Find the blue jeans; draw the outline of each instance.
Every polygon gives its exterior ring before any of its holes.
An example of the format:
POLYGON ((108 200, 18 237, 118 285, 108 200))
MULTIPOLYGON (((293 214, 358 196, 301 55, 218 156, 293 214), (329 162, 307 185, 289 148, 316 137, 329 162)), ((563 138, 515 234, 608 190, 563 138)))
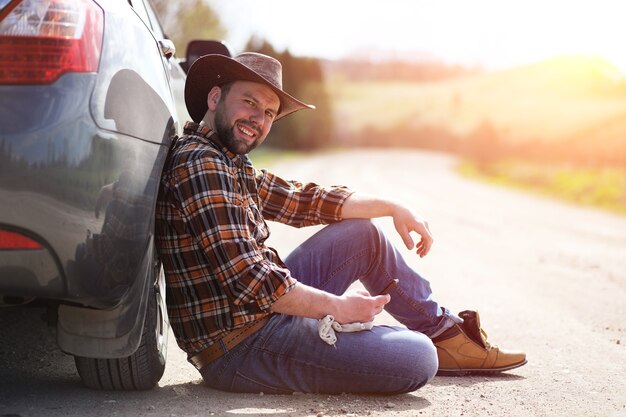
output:
POLYGON ((390 292, 391 300, 385 308, 389 313, 407 327, 375 326, 372 330, 352 333, 338 333, 335 346, 331 346, 319 339, 316 319, 275 314, 261 330, 246 339, 219 359, 199 370, 205 381, 213 388, 236 392, 290 393, 295 392, 338 394, 343 393, 363 393, 394 394, 415 391, 434 377, 438 367, 437 355, 431 339, 461 320, 432 300, 430 284, 405 262, 402 256, 375 223, 369 220, 346 220, 324 228, 293 251, 285 261, 293 276, 301 282, 334 294, 342 294, 354 281, 359 280, 371 294, 378 294, 395 278, 400 278, 399 286, 390 292))

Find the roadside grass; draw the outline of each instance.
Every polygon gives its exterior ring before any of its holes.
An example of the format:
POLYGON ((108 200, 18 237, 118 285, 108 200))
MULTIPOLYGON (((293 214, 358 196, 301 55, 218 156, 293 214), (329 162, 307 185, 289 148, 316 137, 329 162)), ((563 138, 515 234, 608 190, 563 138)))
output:
POLYGON ((282 160, 288 160, 304 156, 306 152, 297 150, 287 150, 268 147, 261 147, 254 150, 248 155, 255 167, 259 169, 270 166, 282 160))
POLYGON ((465 176, 484 180, 488 182, 517 188, 555 197, 578 204, 600 208, 622 214, 626 214, 626 167, 609 167, 585 168, 566 165, 539 163, 509 159, 504 159, 485 163, 481 163, 468 159, 464 159, 459 163, 458 171, 465 176))
POLYGON ((410 127, 439 126, 456 135, 465 136, 472 133, 477 127, 486 122, 493 126, 504 141, 514 143, 537 139, 548 142, 569 140, 584 131, 589 144, 622 142, 626 130, 626 79, 607 64, 595 59, 563 58, 511 69, 435 81, 406 81, 354 80, 341 75, 330 78, 328 90, 333 92, 333 107, 343 131, 357 134, 364 129, 373 127, 384 130, 400 126, 410 127))
MULTIPOLYGON (((573 165, 538 163, 509 158, 488 162, 479 162, 466 158, 461 159, 457 167, 458 172, 467 177, 503 186, 511 187, 552 197, 582 205, 599 208, 613 212, 626 215, 626 167, 609 167, 587 168, 577 167, 573 165)), ((249 157, 257 168, 270 167, 281 160, 303 158, 309 153, 303 151, 285 150, 267 147, 254 150, 249 157)))

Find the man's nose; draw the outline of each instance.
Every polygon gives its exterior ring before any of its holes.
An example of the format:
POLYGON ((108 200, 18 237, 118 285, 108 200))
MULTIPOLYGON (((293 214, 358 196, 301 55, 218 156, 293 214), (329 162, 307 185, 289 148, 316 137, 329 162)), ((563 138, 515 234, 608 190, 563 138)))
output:
POLYGON ((260 129, 263 127, 264 120, 265 120, 263 111, 258 109, 255 109, 251 114, 249 118, 249 120, 253 123, 260 129))

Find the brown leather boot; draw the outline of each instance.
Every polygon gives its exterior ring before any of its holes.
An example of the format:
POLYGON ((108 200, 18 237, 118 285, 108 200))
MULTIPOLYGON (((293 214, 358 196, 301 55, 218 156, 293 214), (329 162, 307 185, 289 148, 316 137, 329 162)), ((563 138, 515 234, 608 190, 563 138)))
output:
POLYGON ((491 345, 487 340, 487 335, 480 325, 480 319, 478 313, 474 311, 464 311, 458 314, 464 320, 464 324, 457 324, 432 341, 436 347, 439 360, 439 369, 437 375, 462 375, 470 373, 493 373, 505 371, 519 367, 527 363, 525 352, 518 351, 507 351, 491 345))

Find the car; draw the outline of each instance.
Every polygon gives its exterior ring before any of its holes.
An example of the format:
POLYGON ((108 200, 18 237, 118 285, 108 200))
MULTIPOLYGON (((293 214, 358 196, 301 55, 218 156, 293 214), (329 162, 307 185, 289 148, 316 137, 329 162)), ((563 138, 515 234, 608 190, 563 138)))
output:
MULTIPOLYGON (((102 389, 150 389, 157 384, 165 369, 168 326, 163 272, 154 245, 154 215, 160 176, 172 138, 180 132, 182 123, 189 118, 184 105, 185 68, 190 61, 177 59, 173 42, 165 36, 148 0, 0 0, 0 302, 4 307, 34 303, 47 305, 48 322, 55 323, 58 347, 74 357, 79 376, 87 387, 102 389)), ((231 54, 222 42, 198 41, 188 52, 189 56, 213 52, 231 54)))

